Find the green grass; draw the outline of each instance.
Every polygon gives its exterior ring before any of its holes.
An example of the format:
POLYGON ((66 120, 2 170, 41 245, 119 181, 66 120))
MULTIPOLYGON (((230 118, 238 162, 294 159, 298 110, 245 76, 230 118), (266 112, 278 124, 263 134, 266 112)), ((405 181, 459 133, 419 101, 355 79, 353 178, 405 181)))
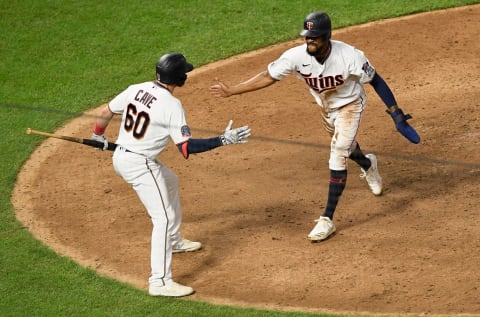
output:
POLYGON ((297 37, 306 14, 315 10, 329 11, 335 28, 362 23, 372 20, 449 7, 478 3, 472 0, 398 0, 376 1, 371 0, 339 1, 313 0, 295 1, 223 0, 105 1, 38 0, 8 1, 0 0, 0 136, 0 172, 0 316, 306 316, 311 314, 286 313, 217 306, 192 301, 150 297, 144 292, 122 283, 98 276, 95 272, 81 267, 67 259, 59 256, 32 237, 15 218, 10 198, 17 173, 41 139, 25 135, 26 126, 52 132, 66 121, 108 100, 129 84, 150 79, 154 76, 154 63, 161 54, 171 51, 181 51, 197 66, 233 55, 297 37))

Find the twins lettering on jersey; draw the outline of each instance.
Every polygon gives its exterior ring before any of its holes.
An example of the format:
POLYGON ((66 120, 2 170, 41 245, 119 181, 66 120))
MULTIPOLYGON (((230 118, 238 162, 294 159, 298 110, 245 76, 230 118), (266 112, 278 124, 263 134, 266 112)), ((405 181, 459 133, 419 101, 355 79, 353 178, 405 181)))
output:
MULTIPOLYGON (((336 88, 344 83, 343 75, 340 74, 332 76, 325 76, 321 75, 317 77, 312 77, 312 73, 304 74, 300 71, 298 72, 303 78, 308 86, 319 93, 321 93, 327 90, 337 89, 336 88)), ((368 62, 365 62, 362 67, 362 69, 369 77, 373 74, 375 70, 368 62)), ((309 66, 310 64, 304 65, 303 63, 303 67, 309 66)))
POLYGON ((308 74, 304 74, 299 71, 299 73, 303 78, 308 86, 319 93, 329 90, 336 89, 336 87, 342 85, 344 82, 343 76, 341 74, 333 76, 325 76, 321 75, 317 77, 312 77, 312 73, 308 74))

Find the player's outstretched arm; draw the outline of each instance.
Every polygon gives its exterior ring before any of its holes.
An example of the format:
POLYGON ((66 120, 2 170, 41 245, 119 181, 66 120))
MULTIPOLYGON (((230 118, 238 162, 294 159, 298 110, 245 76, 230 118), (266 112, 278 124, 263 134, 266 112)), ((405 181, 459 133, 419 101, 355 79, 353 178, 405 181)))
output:
POLYGON ((267 87, 275 83, 277 80, 273 79, 269 74, 268 71, 264 71, 243 82, 233 86, 230 86, 225 83, 217 78, 215 78, 216 84, 211 86, 209 90, 214 96, 221 97, 227 97, 257 90, 267 87))
POLYGON ((398 106, 393 94, 389 87, 380 75, 376 73, 370 83, 376 92, 385 104, 387 107, 387 113, 389 113, 393 120, 397 130, 406 138, 411 142, 417 144, 420 142, 420 137, 413 127, 406 120, 413 118, 408 114, 405 115, 402 110, 398 106))
POLYGON ((187 141, 176 145, 186 160, 187 158, 188 160, 189 154, 199 153, 211 150, 217 147, 225 145, 238 144, 242 144, 247 143, 248 139, 251 134, 251 130, 247 125, 237 128, 232 129, 233 121, 234 120, 230 120, 223 134, 219 136, 211 138, 205 139, 190 139, 187 141))

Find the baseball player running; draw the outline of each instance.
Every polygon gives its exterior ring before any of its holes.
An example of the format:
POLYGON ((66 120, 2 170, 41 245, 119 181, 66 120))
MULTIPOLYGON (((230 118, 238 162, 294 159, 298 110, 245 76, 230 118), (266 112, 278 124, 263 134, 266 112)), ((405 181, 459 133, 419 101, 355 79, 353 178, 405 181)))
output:
POLYGON ((133 187, 152 220, 153 226, 151 241, 151 275, 149 279, 149 294, 153 296, 185 296, 194 293, 193 288, 173 282, 171 267, 172 253, 179 252, 194 251, 201 248, 201 243, 183 239, 179 231, 182 217, 177 176, 161 162, 157 158, 167 145, 171 138, 185 159, 191 154, 207 151, 223 145, 246 143, 251 131, 248 126, 232 129, 232 120, 222 135, 206 139, 193 139, 187 123, 183 106, 180 100, 173 96, 174 89, 184 85, 187 78, 187 73, 193 70, 192 64, 188 63, 181 53, 170 53, 161 57, 156 64, 156 80, 132 85, 118 95, 104 107, 95 122, 92 139, 103 142, 107 148, 108 142, 103 134, 114 114, 121 114, 122 118, 113 158, 113 165, 117 174, 133 187))
POLYGON ((404 114, 398 106, 393 94, 387 84, 376 71, 362 51, 340 41, 331 40, 331 20, 325 12, 314 12, 307 15, 300 35, 305 37, 305 43, 287 50, 276 60, 270 63, 266 70, 239 84, 231 86, 217 79, 217 83, 209 88, 212 94, 219 97, 228 97, 264 88, 272 85, 294 72, 300 80, 304 80, 315 100, 320 107, 323 119, 321 123, 331 136, 331 149, 329 161, 330 179, 327 203, 323 214, 316 220, 316 224, 307 237, 313 242, 324 240, 336 231, 333 221, 334 212, 347 182, 347 159, 350 158, 361 167, 361 177, 365 179, 374 195, 381 195, 383 190, 382 179, 378 171, 377 158, 373 153, 364 155, 356 138, 363 112, 366 106, 366 95, 363 84, 369 83, 385 104, 388 112, 392 117, 398 131, 412 143, 418 143, 420 139, 417 133, 406 121, 412 117, 404 114))

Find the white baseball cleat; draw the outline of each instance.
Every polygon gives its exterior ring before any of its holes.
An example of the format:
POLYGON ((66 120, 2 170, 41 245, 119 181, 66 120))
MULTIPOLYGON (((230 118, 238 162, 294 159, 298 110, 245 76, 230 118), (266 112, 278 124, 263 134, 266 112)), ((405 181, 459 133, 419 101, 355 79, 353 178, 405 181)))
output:
POLYGON ((189 295, 193 293, 194 292, 193 288, 179 284, 175 282, 172 280, 168 280, 165 285, 161 286, 151 285, 149 287, 149 294, 152 296, 159 296, 176 297, 180 297, 189 295))
POLYGON ((336 231, 336 228, 333 222, 330 218, 321 216, 319 219, 315 220, 317 223, 310 233, 308 235, 308 239, 312 241, 313 242, 324 240, 328 238, 328 237, 336 231))
POLYGON ((182 239, 182 241, 178 243, 173 246, 172 251, 173 253, 192 252, 201 249, 202 245, 200 242, 197 242, 191 241, 187 239, 182 239))
POLYGON ((371 162, 371 166, 366 172, 362 167, 361 169, 362 175, 361 173, 360 177, 366 179, 367 182, 373 194, 378 196, 382 194, 383 190, 383 186, 382 179, 378 171, 377 162, 376 156, 373 154, 367 154, 365 155, 371 162))

